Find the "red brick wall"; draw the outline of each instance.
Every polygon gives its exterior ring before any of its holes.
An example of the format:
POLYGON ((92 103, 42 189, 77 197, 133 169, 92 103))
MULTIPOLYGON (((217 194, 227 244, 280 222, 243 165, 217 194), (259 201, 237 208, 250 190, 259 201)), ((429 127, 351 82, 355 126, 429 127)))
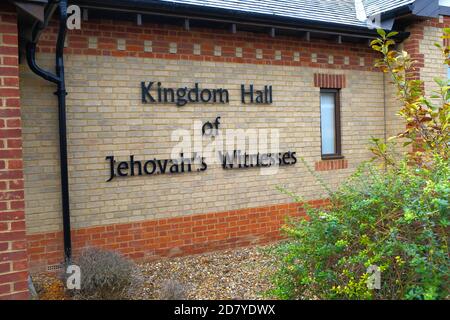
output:
MULTIPOLYGON (((437 18, 418 21, 410 26, 408 30, 411 34, 409 38, 404 41, 404 50, 408 52, 413 60, 415 61, 415 69, 409 75, 411 79, 417 80, 421 80, 421 71, 424 67, 424 62, 425 52, 421 52, 420 43, 424 38, 424 27, 429 26, 439 28, 441 29, 450 27, 450 16, 444 16, 441 21, 437 18)), ((439 50, 433 47, 432 50, 439 50)), ((445 44, 444 40, 442 44, 445 44)))
MULTIPOLYGON (((93 20, 91 21, 82 21, 81 30, 72 30, 68 31, 66 54, 115 56, 186 60, 209 61, 274 65, 299 66, 334 69, 379 71, 373 65, 374 60, 378 57, 377 53, 370 48, 367 42, 357 44, 341 43, 313 38, 309 41, 300 37, 278 36, 272 38, 269 34, 245 32, 241 31, 235 34, 227 30, 196 28, 186 31, 182 26, 166 25, 148 23, 138 26, 132 22, 104 20, 93 20), (149 53, 144 48, 145 41, 152 41, 152 49, 149 53), (118 50, 118 39, 125 40, 125 50, 118 50), (194 54, 194 44, 201 44, 201 54, 194 54), (89 46, 89 37, 95 37, 98 43, 93 47, 89 46), (178 44, 176 53, 170 53, 170 43, 178 44), (222 54, 216 55, 214 51, 215 46, 220 46, 222 54), (236 47, 242 48, 242 58, 236 55, 236 47), (256 50, 261 50, 262 58, 257 58, 256 50), (280 52, 282 57, 276 58, 276 52, 280 52), (294 58, 295 53, 299 53, 298 59, 294 58)), ((54 52, 57 28, 53 22, 41 37, 38 48, 38 52, 48 53, 54 52)))
POLYGON ((22 163, 22 150, 21 121, 19 93, 18 58, 18 37, 15 11, 4 5, 0 5, 0 299, 28 299, 27 279, 28 275, 27 252, 25 229, 24 202, 24 187, 22 163))
MULTIPOLYGON (((279 228, 285 223, 285 218, 291 216, 304 216, 303 206, 298 203, 291 203, 264 207, 243 209, 230 211, 148 221, 92 227, 74 230, 72 232, 73 249, 75 256, 83 248, 91 246, 116 250, 133 259, 155 259, 161 257, 169 257, 196 254, 211 251, 268 243, 283 238, 279 228)), ((62 232, 47 233, 28 235, 30 267, 32 271, 44 271, 46 266, 61 263, 63 255, 63 247, 62 232)), ((308 203, 312 206, 316 207, 328 204, 327 200, 317 200, 308 203)))

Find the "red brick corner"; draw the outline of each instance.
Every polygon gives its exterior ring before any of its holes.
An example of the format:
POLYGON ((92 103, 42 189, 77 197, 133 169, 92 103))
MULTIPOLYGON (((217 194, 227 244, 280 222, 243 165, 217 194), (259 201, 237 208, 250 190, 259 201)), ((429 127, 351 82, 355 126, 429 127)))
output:
POLYGON ((24 204, 24 192, 21 121, 20 106, 18 66, 18 36, 16 14, 10 7, 3 4, 0 7, 0 300, 17 299, 28 299, 29 295, 27 282, 28 276, 27 244, 26 239, 24 204))

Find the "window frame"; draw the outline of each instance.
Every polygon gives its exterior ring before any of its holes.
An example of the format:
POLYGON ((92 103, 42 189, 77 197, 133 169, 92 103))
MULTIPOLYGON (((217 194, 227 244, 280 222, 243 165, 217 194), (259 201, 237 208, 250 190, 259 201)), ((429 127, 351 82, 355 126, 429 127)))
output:
POLYGON ((342 155, 341 134, 341 97, 340 99, 341 89, 336 89, 320 88, 320 129, 321 137, 320 135, 321 143, 321 156, 322 160, 342 159, 345 157, 342 155), (322 145, 323 138, 322 133, 322 101, 321 103, 322 97, 322 93, 333 93, 335 98, 334 118, 335 126, 335 154, 323 154, 322 151, 323 150, 322 145))

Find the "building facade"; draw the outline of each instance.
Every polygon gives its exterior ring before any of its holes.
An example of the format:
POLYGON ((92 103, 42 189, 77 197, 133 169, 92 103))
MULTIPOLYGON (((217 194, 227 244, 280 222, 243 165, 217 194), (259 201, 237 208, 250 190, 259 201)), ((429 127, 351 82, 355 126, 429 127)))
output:
MULTIPOLYGON (((388 77, 372 66, 377 56, 368 45, 377 33, 356 17, 355 1, 338 2, 306 9, 299 0, 293 16, 275 12, 270 18, 265 11, 273 7, 273 1, 247 2, 245 8, 233 8, 230 1, 215 1, 207 11, 195 1, 99 1, 73 1, 81 10, 81 27, 68 31, 64 44, 65 112, 66 138, 71 251, 75 255, 85 247, 93 246, 117 250, 133 259, 155 259, 265 243, 280 239, 280 227, 288 216, 303 215, 302 205, 280 189, 289 190, 316 207, 327 203, 327 188, 333 190, 363 162, 372 158, 367 144, 371 137, 385 138, 401 131, 403 122, 395 115, 399 107, 388 77)), ((58 4, 44 1, 11 1, 0 6, 0 299, 28 297, 27 281, 28 273, 56 269, 64 260, 66 245, 63 221, 64 183, 61 179, 61 116, 55 84, 38 76, 27 62, 27 13, 36 13, 58 4)), ((431 93, 435 76, 447 77, 447 69, 433 43, 441 42, 441 29, 450 25, 446 7, 438 2, 396 1, 389 5, 384 1, 362 1, 366 15, 379 17, 382 25, 401 32, 401 44, 418 62, 414 77, 425 81, 425 92, 431 93)), ((35 56, 40 69, 54 71, 59 27, 57 14, 41 32, 35 56)))

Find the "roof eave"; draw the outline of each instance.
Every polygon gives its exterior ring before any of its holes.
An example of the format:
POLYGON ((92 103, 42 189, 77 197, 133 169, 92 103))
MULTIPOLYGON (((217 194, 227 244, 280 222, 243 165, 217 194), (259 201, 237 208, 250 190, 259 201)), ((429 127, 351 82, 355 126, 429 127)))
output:
POLYGON ((368 37, 372 37, 376 35, 376 31, 367 27, 356 26, 336 23, 332 23, 317 21, 306 19, 301 19, 256 13, 245 12, 237 10, 218 8, 206 7, 168 2, 154 1, 142 1, 138 0, 134 1, 120 0, 77 0, 75 2, 85 7, 104 7, 140 11, 144 13, 162 14, 167 13, 189 16, 227 19, 244 23, 247 22, 253 22, 270 25, 274 25, 290 27, 299 27, 315 29, 323 31, 328 30, 337 33, 341 32, 362 35, 368 37))

